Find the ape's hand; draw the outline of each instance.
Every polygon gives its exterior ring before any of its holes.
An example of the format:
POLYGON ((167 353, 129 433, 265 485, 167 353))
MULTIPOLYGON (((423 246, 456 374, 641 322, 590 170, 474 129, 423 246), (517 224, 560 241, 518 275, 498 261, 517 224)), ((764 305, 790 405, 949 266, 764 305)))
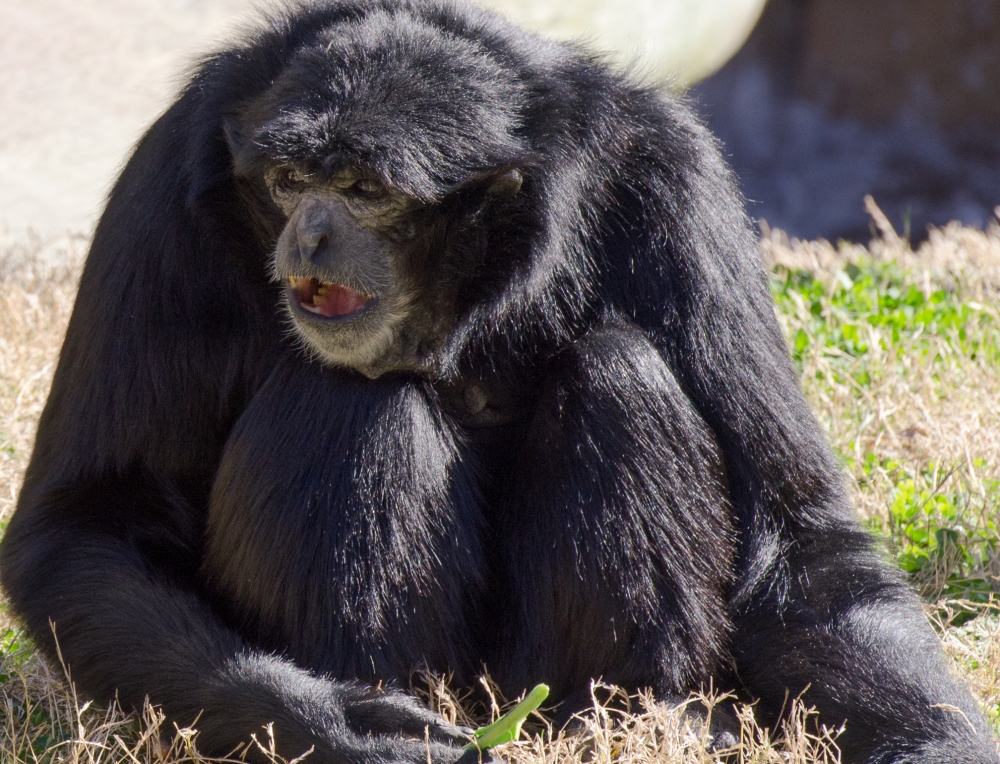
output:
POLYGON ((273 744, 275 751, 289 760, 312 749, 308 761, 319 762, 382 764, 431 762, 446 764, 456 761, 463 753, 462 745, 470 741, 472 731, 457 727, 420 704, 416 699, 397 690, 379 691, 359 683, 334 681, 316 676, 283 659, 256 653, 246 653, 228 662, 222 677, 206 700, 199 724, 199 745, 210 751, 234 750, 248 742, 252 733, 262 745, 252 745, 247 758, 268 760, 261 748, 273 744), (264 728, 270 725, 273 741, 268 741, 264 728))
POLYGON ((359 685, 347 688, 343 698, 343 711, 346 723, 351 730, 359 734, 384 735, 398 735, 443 743, 460 744, 468 743, 473 733, 473 729, 457 727, 423 706, 413 697, 398 691, 387 691, 381 692, 359 685))

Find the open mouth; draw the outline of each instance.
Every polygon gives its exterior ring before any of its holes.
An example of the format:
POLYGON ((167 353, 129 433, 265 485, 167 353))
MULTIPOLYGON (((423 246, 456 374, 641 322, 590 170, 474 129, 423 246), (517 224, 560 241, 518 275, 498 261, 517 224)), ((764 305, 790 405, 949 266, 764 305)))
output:
POLYGON ((316 278, 296 277, 289 277, 290 291, 298 307, 311 314, 327 318, 342 318, 363 312, 368 307, 375 302, 375 298, 366 296, 348 287, 334 282, 320 281, 316 278))

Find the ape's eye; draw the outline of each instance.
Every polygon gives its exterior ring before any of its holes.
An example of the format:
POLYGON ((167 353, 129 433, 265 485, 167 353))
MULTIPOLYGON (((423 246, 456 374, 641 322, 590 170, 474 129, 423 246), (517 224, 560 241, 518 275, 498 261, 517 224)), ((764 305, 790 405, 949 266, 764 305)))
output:
POLYGON ((378 180, 371 178, 361 178, 355 182, 349 187, 348 192, 353 195, 366 199, 381 199, 388 195, 388 190, 386 186, 378 180))
POLYGON ((272 191, 287 193, 305 184, 308 179, 307 175, 294 168, 286 167, 278 170, 274 172, 271 178, 271 184, 272 191))

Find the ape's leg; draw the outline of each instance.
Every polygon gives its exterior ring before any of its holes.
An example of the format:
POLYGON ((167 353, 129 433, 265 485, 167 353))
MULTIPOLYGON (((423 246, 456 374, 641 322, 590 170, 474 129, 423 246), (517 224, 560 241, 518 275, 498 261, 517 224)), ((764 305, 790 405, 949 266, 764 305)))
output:
POLYGON ((971 697, 947 668, 936 639, 913 593, 890 570, 866 533, 848 528, 832 528, 824 532, 799 532, 794 540, 785 539, 778 563, 760 578, 754 596, 737 608, 734 650, 739 678, 753 696, 760 699, 758 713, 762 722, 772 725, 788 699, 802 693, 806 704, 816 708, 827 724, 848 720, 838 741, 844 762, 944 764, 986 764, 997 760, 995 747, 985 741, 992 737, 971 697))
POLYGON ((314 366, 272 376, 233 428, 220 464, 209 506, 203 574, 240 633, 256 635, 261 644, 318 673, 338 678, 407 685, 414 668, 429 667, 469 684, 480 665, 469 642, 469 611, 481 597, 483 517, 470 454, 460 453, 458 442, 419 383, 398 380, 371 380, 314 366))
POLYGON ((502 623, 491 669, 504 688, 514 693, 541 680, 552 685, 556 696, 587 690, 592 679, 599 678, 627 687, 652 687, 661 694, 683 693, 710 679, 726 646, 729 633, 725 597, 734 542, 722 464, 714 440, 655 349, 637 328, 614 321, 586 335, 556 359, 522 449, 501 489, 503 496, 494 531, 505 552, 496 565, 503 595, 493 610, 502 623))

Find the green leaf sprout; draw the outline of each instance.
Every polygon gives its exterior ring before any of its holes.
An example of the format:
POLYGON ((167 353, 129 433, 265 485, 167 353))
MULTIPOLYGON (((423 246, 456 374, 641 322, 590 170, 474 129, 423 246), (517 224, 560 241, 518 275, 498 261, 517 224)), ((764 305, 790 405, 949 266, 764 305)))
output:
POLYGON ((466 746, 465 750, 474 750, 483 751, 498 745, 517 739, 520 733, 523 722, 530 713, 538 708, 549 695, 549 687, 544 684, 539 684, 532 689, 530 693, 509 712, 496 721, 475 731, 473 742, 466 746))

